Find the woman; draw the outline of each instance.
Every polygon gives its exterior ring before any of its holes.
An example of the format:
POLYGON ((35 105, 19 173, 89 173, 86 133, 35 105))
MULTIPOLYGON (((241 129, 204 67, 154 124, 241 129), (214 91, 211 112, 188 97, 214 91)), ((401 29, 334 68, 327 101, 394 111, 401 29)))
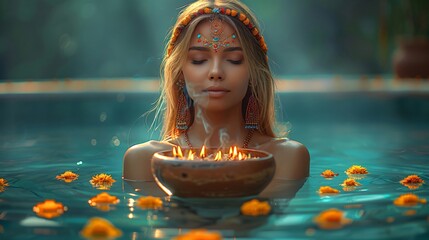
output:
POLYGON ((306 147, 300 143, 284 138, 278 138, 274 132, 275 122, 274 95, 274 80, 268 64, 267 49, 264 39, 260 33, 255 17, 245 5, 238 1, 214 1, 202 0, 189 5, 181 12, 173 29, 162 64, 163 88, 157 106, 157 114, 163 113, 162 141, 151 141, 131 147, 124 156, 123 176, 125 180, 154 181, 149 167, 153 153, 163 150, 171 150, 174 145, 191 148, 233 146, 263 150, 272 153, 276 161, 276 169, 274 180, 284 179, 293 180, 305 179, 309 172, 309 154, 306 147))

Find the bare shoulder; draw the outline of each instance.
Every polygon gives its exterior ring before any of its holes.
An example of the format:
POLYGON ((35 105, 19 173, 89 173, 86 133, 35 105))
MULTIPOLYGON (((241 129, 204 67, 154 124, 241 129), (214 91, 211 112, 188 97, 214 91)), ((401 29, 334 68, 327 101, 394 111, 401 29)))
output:
POLYGON ((123 159, 123 178, 126 180, 154 181, 153 177, 151 173, 151 159, 154 154, 159 151, 168 150, 172 148, 172 144, 167 142, 161 141, 156 141, 153 140, 140 144, 135 145, 129 148, 125 153, 123 159))
POLYGON ((269 152, 271 152, 276 160, 276 173, 275 178, 282 179, 302 179, 308 177, 309 173, 310 159, 310 155, 308 150, 306 146, 299 142, 285 138, 281 139, 276 139, 271 141, 267 144, 266 149, 269 152))
POLYGON ((288 139, 284 139, 284 141, 280 141, 276 146, 277 146, 277 152, 286 154, 292 157, 291 158, 290 160, 297 161, 309 161, 310 157, 309 152, 306 146, 299 142, 292 140, 288 139))

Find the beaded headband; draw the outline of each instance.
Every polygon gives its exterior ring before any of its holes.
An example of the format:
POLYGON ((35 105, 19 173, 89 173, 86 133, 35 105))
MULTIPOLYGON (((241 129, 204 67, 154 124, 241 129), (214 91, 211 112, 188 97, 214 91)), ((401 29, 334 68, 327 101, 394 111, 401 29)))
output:
POLYGON ((263 37, 259 32, 259 30, 252 24, 250 20, 246 15, 239 12, 235 10, 222 8, 212 8, 206 7, 190 14, 183 19, 174 30, 168 47, 167 52, 168 56, 170 56, 175 44, 183 29, 195 18, 201 15, 208 14, 220 14, 232 17, 234 17, 244 24, 250 30, 252 34, 258 42, 264 53, 266 54, 268 50, 267 46, 263 37))

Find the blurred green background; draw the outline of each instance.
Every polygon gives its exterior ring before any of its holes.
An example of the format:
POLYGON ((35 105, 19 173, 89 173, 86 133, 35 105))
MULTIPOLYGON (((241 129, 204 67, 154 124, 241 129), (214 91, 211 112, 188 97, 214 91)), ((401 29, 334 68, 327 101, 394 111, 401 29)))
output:
MULTIPOLYGON (((193 1, 181 0, 0 0, 0 81, 12 81, 75 78, 159 78, 159 68, 168 32, 182 6, 193 1)), ((398 9, 403 9, 407 1, 367 0, 245 0, 244 2, 258 15, 269 49, 269 58, 273 71, 278 77, 316 75, 360 75, 391 74, 391 58, 394 39, 389 36, 389 19, 396 5, 398 9)), ((406 27, 406 17, 396 13, 397 26, 406 27)))

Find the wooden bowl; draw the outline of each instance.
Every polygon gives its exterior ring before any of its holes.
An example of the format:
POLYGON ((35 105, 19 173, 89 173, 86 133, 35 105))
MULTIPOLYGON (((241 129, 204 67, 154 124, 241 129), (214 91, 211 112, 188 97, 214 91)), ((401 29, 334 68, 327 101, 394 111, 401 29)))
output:
MULTIPOLYGON (((273 177, 275 172, 275 161, 271 153, 263 151, 248 149, 239 149, 242 153, 250 154, 255 158, 251 158, 244 160, 226 160, 222 161, 190 160, 180 159, 173 157, 172 150, 158 152, 154 154, 151 163, 152 173, 158 185, 169 195, 191 198, 214 198, 241 197, 257 195, 269 184, 273 177)), ((215 149, 207 149, 209 153, 217 150, 215 149)))

